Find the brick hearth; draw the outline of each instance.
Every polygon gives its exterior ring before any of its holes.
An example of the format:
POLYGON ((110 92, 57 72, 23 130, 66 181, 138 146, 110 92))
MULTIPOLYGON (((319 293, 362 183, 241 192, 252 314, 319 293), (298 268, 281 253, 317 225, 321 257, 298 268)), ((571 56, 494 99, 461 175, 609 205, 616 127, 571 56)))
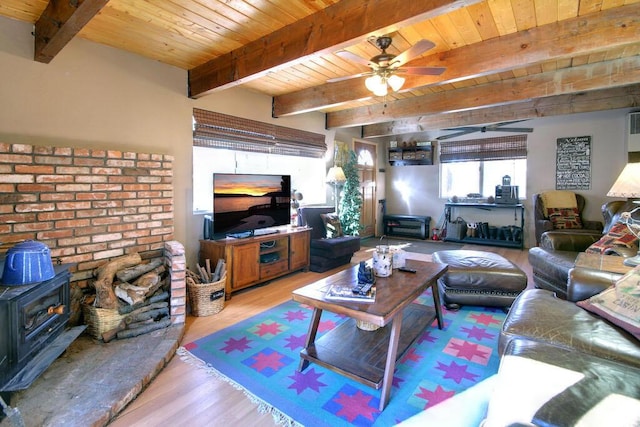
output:
POLYGON ((82 296, 88 292, 94 269, 114 258, 138 251, 143 259, 163 257, 170 274, 170 309, 172 326, 133 338, 103 343, 83 334, 26 390, 14 393, 11 404, 19 408, 27 425, 102 426, 133 400, 174 355, 183 333, 186 309, 186 263, 183 245, 174 240, 172 171, 173 157, 168 155, 79 148, 46 147, 0 143, 0 241, 5 249, 22 240, 38 240, 50 248, 54 263, 72 263, 71 295, 72 299, 70 324, 82 323, 79 309, 82 296))

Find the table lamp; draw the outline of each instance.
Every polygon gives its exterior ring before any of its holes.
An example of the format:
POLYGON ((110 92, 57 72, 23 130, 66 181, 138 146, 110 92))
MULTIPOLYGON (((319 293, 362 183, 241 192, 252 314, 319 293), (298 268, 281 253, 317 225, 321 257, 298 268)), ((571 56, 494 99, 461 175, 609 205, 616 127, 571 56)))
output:
MULTIPOLYGON (((610 197, 617 197, 631 199, 640 199, 640 163, 628 163, 623 170, 607 194, 610 197)), ((632 216, 640 209, 640 200, 633 200, 638 206, 628 212, 622 212, 619 222, 626 224, 628 229, 636 238, 640 238, 640 219, 636 219, 632 216)), ((628 266, 634 267, 640 264, 640 249, 638 253, 635 257, 626 258, 623 263, 628 266)))

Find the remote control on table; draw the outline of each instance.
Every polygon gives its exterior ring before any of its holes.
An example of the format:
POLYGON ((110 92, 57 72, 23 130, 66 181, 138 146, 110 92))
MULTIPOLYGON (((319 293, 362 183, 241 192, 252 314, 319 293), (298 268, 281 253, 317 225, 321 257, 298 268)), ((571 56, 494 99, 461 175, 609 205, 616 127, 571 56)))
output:
POLYGON ((372 283, 358 283, 353 289, 353 293, 358 295, 362 295, 365 296, 370 290, 373 285, 372 283))
POLYGON ((416 270, 411 268, 405 267, 399 267, 398 270, 401 271, 411 273, 416 273, 416 270))

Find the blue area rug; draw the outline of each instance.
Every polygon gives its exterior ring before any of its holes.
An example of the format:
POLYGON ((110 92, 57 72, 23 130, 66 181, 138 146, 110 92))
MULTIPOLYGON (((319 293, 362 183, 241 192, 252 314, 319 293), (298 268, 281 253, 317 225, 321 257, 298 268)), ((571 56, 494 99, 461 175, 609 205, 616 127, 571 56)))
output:
MULTIPOLYGON (((285 424, 299 424, 307 426, 388 426, 396 424, 478 383, 497 372, 499 361, 497 350, 497 336, 506 315, 499 309, 476 307, 464 307, 456 313, 443 308, 445 328, 439 331, 436 322, 424 332, 397 362, 390 401, 382 413, 378 410, 380 391, 363 385, 312 363, 302 372, 297 371, 300 351, 303 347, 312 312, 310 307, 290 301, 208 336, 185 345, 178 350, 183 359, 199 365, 242 389, 260 404, 262 409, 273 413, 276 420, 285 424)), ((318 331, 320 336, 344 321, 344 317, 324 311, 318 331)), ((433 305, 431 294, 427 291, 415 301, 420 304, 433 305)))

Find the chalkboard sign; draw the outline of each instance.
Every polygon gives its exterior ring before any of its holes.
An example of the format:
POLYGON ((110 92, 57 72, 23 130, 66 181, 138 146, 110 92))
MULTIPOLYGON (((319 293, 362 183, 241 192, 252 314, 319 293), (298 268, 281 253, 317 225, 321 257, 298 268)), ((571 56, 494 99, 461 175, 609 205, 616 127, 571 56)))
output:
POLYGON ((586 190, 590 189, 591 175, 590 155, 591 153, 591 136, 574 137, 558 138, 557 143, 556 168, 556 190, 586 190))

